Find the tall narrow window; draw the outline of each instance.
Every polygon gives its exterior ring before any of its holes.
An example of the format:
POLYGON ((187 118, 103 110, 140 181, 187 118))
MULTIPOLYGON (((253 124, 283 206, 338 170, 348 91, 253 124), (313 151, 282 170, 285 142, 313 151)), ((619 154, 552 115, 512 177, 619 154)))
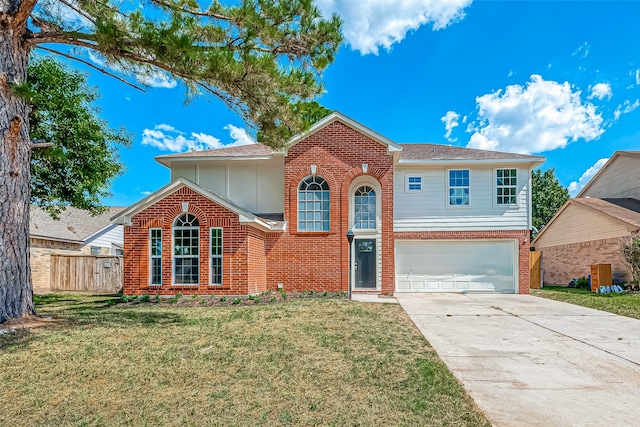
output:
POLYGON ((223 257, 222 259, 223 249, 223 228, 211 228, 210 232, 211 260, 210 268, 211 270, 211 285, 222 285, 223 257))
POLYGON ((150 275, 150 285, 162 285, 162 230, 159 228, 152 228, 150 231, 150 256, 151 260, 150 267, 151 268, 150 275))
POLYGON ((497 169, 496 174, 496 197, 497 195, 496 204, 515 204, 517 199, 516 195, 517 189, 517 169, 497 169))
POLYGON ((180 216, 175 220, 173 230, 173 241, 174 252, 173 256, 174 266, 174 284, 199 284, 199 222, 195 216, 187 213, 180 216))
POLYGON ((357 229, 376 229, 376 195, 374 190, 368 186, 361 186, 356 191, 354 197, 354 217, 355 221, 354 226, 357 229))
POLYGON ((469 170, 449 170, 449 205, 456 206, 465 205, 469 205, 469 189, 470 187, 469 170))
POLYGON ((330 205, 329 194, 330 196, 328 183, 322 178, 317 176, 311 176, 303 180, 299 185, 298 198, 298 231, 329 231, 330 205))

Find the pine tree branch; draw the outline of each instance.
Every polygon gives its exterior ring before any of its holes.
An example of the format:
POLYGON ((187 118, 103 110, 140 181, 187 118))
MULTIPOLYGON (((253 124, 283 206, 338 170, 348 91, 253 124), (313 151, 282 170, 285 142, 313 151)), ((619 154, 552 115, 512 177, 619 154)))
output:
POLYGON ((74 5, 64 0, 57 0, 80 15, 94 24, 96 23, 95 18, 85 12, 74 5))
POLYGON ((202 17, 208 17, 225 21, 232 22, 236 21, 230 17, 220 14, 215 13, 196 10, 191 10, 184 7, 180 7, 174 4, 161 0, 151 0, 151 2, 161 7, 164 7, 176 11, 190 14, 190 15, 202 17))
POLYGON ((109 72, 102 68, 96 66, 87 61, 77 57, 75 57, 59 51, 41 46, 36 46, 36 48, 42 50, 62 56, 76 61, 84 64, 98 71, 132 87, 145 93, 145 90, 124 79, 109 72))

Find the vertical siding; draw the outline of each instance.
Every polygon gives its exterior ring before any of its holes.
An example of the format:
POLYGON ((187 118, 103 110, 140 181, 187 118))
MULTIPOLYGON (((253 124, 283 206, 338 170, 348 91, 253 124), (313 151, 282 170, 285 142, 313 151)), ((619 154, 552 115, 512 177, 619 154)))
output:
POLYGON ((396 165, 394 181, 394 231, 494 230, 529 230, 529 167, 503 165, 499 168, 518 168, 518 189, 517 204, 505 206, 496 205, 495 168, 488 166, 456 166, 452 168, 444 166, 408 166, 396 165), (470 206, 448 206, 448 169, 470 169, 470 206), (423 188, 421 192, 405 193, 405 181, 407 175, 423 177, 423 188))
POLYGON ((640 157, 636 155, 629 155, 622 153, 611 163, 606 165, 601 174, 591 184, 580 197, 608 198, 633 198, 640 199, 640 157))
POLYGON ((276 157, 270 160, 233 160, 229 161, 215 160, 206 160, 198 162, 179 162, 172 169, 172 180, 182 177, 186 178, 219 195, 231 201, 238 206, 255 213, 282 213, 284 209, 284 157, 276 157))
POLYGON ((616 238, 629 235, 631 231, 626 224, 608 216, 577 204, 570 201, 568 205, 543 234, 536 240, 535 245, 536 248, 577 243, 603 239, 616 238))

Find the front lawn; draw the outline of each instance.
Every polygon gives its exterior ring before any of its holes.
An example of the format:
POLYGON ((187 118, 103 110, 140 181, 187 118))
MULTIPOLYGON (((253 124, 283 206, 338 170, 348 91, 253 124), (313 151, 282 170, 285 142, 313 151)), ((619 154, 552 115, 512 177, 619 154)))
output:
POLYGON ((342 299, 301 299, 276 304, 248 306, 185 307, 174 304, 149 303, 108 305, 112 298, 66 295, 41 298, 38 312, 58 320, 33 330, 0 335, 0 426, 117 425, 186 426, 215 425, 227 426, 280 425, 383 425, 486 426, 490 424, 398 305, 357 303, 342 299))
POLYGON ((537 290, 532 289, 530 294, 542 297, 570 303, 604 311, 633 318, 640 319, 640 293, 629 293, 629 292, 605 294, 597 294, 587 290, 554 286, 546 286, 542 289, 537 290))

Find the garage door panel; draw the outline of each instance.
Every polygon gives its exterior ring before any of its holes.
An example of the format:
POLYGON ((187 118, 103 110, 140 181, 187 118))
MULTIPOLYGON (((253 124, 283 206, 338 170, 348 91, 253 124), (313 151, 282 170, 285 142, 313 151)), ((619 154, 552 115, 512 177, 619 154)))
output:
POLYGON ((515 240, 500 239, 502 240, 432 241, 396 241, 396 292, 457 292, 469 290, 481 291, 515 292, 515 276, 517 259, 515 253, 515 240))

